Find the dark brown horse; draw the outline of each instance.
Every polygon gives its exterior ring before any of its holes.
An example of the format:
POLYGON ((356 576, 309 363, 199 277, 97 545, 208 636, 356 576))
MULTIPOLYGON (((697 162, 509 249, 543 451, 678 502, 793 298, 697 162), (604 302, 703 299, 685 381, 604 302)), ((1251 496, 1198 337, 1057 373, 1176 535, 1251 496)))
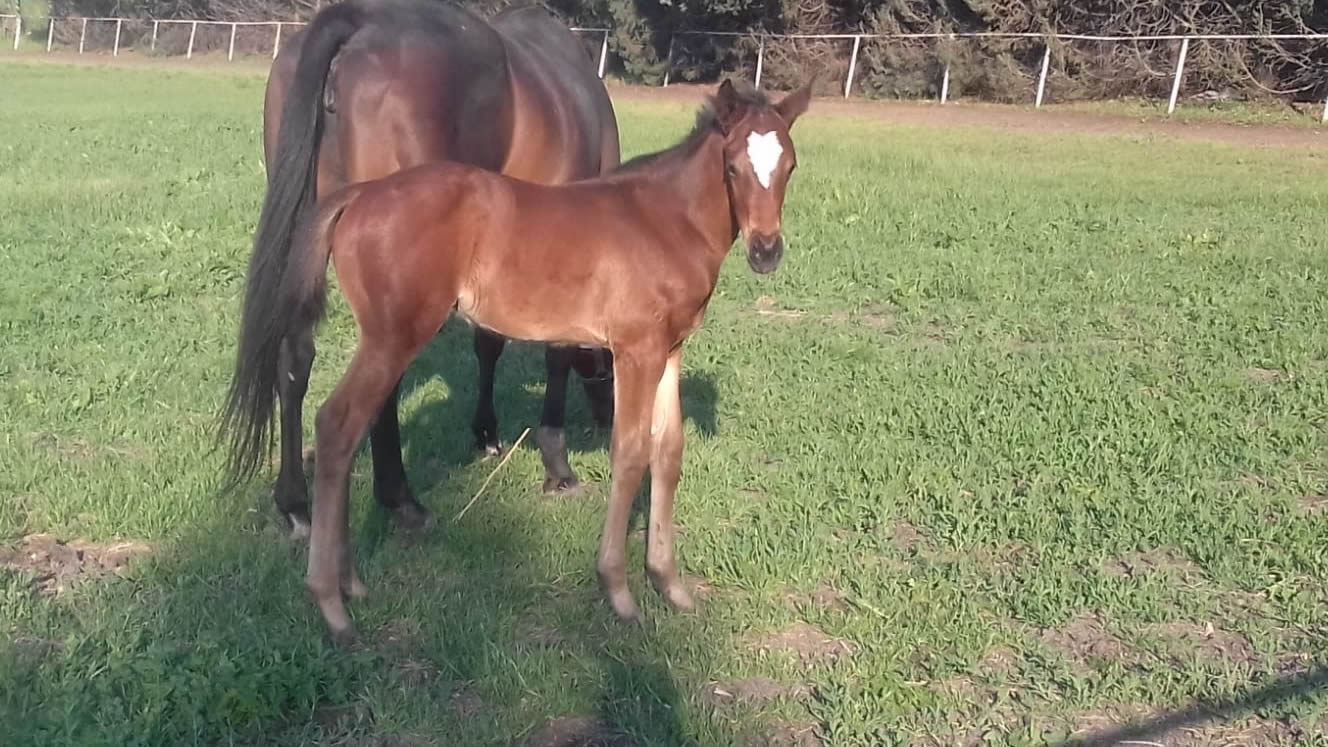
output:
MULTIPOLYGON (((319 198, 345 185, 375 179, 421 163, 448 158, 539 183, 559 183, 609 172, 620 163, 618 132, 612 104, 585 50, 569 31, 541 8, 502 12, 490 22, 439 0, 351 0, 327 7, 285 45, 272 67, 265 96, 264 142, 269 181, 249 270, 248 295, 271 293, 280 279, 285 254, 298 219, 319 198)), ((547 384, 541 424, 535 435, 546 467, 545 491, 575 489, 578 480, 570 467, 563 424, 569 371, 574 367, 582 376, 596 422, 607 428, 612 418, 611 359, 603 350, 550 345, 546 352, 547 384)), ((273 500, 295 536, 307 535, 310 518, 302 456, 302 405, 316 348, 310 330, 298 330, 283 343, 276 386, 281 406, 280 466, 273 500)), ((371 437, 375 495, 400 523, 414 528, 428 517, 408 486, 402 461, 397 408, 398 395, 395 384, 374 421, 371 437)), ((501 448, 493 399, 494 369, 505 339, 477 327, 473 343, 479 364, 479 395, 472 426, 478 445, 495 454, 501 448)), ((239 400, 272 394, 231 391, 225 418, 233 420, 239 400)), ((231 465, 236 476, 253 475, 259 461, 231 465)), ((278 322, 245 317, 244 328, 278 322)))
MULTIPOLYGON (((687 611, 694 607, 674 560, 673 504, 682 466, 683 432, 679 385, 683 341, 700 325, 726 256, 739 234, 745 239, 748 264, 758 273, 772 272, 783 255, 781 220, 785 190, 797 163, 789 128, 810 102, 810 84, 773 104, 758 92, 724 83, 699 117, 693 132, 674 148, 626 164, 614 174, 563 185, 539 185, 457 163, 429 164, 337 191, 325 199, 287 254, 277 259, 274 283, 246 298, 245 317, 272 323, 243 329, 236 373, 237 392, 264 392, 274 385, 282 339, 308 334, 324 313, 329 257, 359 329, 359 342, 348 369, 315 418, 317 460, 307 582, 335 639, 354 635, 342 594, 358 598, 366 591, 353 567, 348 536, 348 477, 354 451, 403 372, 455 310, 478 327, 515 339, 605 347, 613 353, 615 418, 611 447, 612 482, 597 564, 601 588, 618 616, 629 621, 641 618, 626 581, 626 532, 632 499, 648 466, 651 478, 646 574, 671 606, 687 611)), ((256 452, 259 442, 251 438, 270 420, 271 398, 249 397, 241 401, 241 458, 256 452)))

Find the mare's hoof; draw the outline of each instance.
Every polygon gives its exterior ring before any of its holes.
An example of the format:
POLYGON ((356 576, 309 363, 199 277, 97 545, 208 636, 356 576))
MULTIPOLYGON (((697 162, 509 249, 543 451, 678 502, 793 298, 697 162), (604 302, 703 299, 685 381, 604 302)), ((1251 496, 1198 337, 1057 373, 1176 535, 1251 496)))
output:
POLYGON ((544 481, 542 489, 545 496, 576 496, 584 492, 583 487, 578 479, 574 476, 559 477, 555 476, 548 476, 544 481))
POLYGON ((399 504, 391 513, 394 523, 403 530, 409 532, 415 532, 427 529, 433 525, 435 518, 431 512, 416 502, 410 501, 399 504))
POLYGON ((281 516, 287 538, 295 543, 307 543, 311 534, 311 521, 306 510, 303 509, 288 513, 282 513, 281 516))

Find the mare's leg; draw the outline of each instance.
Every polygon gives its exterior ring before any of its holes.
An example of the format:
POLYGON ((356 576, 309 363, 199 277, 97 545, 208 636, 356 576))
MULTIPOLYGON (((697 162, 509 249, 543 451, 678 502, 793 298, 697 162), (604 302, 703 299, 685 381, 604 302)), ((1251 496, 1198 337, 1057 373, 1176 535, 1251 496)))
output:
POLYGON ((602 348, 586 349, 577 348, 573 357, 573 367, 583 379, 583 388, 587 397, 595 424, 601 428, 611 428, 613 417, 613 360, 611 351, 602 348))
POLYGON ((277 387, 281 411, 280 418, 280 436, 281 440, 279 473, 274 491, 274 501, 293 539, 302 540, 308 538, 310 531, 310 514, 307 485, 303 462, 302 425, 302 405, 316 352, 312 330, 285 338, 281 345, 278 364, 277 387))
POLYGON ((670 355, 654 392, 654 403, 650 429, 651 437, 650 460, 651 485, 649 525, 646 564, 647 575, 656 589, 674 609, 690 611, 695 608, 693 600, 681 581, 675 557, 673 513, 674 501, 681 474, 684 440, 679 385, 682 350, 680 346, 670 355))
POLYGON ((493 397, 493 391, 496 363, 503 351, 506 339, 481 328, 475 327, 473 345, 479 368, 478 395, 475 413, 472 422, 472 431, 476 439, 476 446, 490 455, 498 455, 501 451, 502 445, 498 436, 498 426, 493 397))
POLYGON ((345 643, 354 637, 354 630, 341 595, 362 597, 366 590, 353 567, 348 536, 348 479, 354 454, 372 419, 380 410, 402 374, 412 352, 389 344, 360 345, 337 388, 318 411, 315 420, 316 459, 313 520, 309 551, 306 584, 317 602, 335 641, 345 643))
POLYGON ((569 464, 565 425, 566 390, 576 348, 556 345, 546 345, 546 390, 540 426, 536 430, 535 437, 546 473, 542 489, 545 494, 561 493, 574 491, 579 486, 579 481, 569 464))
POLYGON ((665 366, 664 351, 647 349, 635 351, 620 351, 615 360, 615 423, 611 443, 611 487, 597 563, 597 569, 601 590, 618 616, 626 621, 639 622, 642 618, 626 583, 626 539, 628 522, 635 492, 639 486, 651 456, 650 427, 657 386, 665 366))
POLYGON ((416 499, 408 484, 403 465, 398 415, 398 398, 400 378, 392 389, 372 426, 370 440, 373 458, 374 494, 379 504, 390 511, 393 518, 401 527, 410 530, 422 528, 429 522, 430 514, 416 499))

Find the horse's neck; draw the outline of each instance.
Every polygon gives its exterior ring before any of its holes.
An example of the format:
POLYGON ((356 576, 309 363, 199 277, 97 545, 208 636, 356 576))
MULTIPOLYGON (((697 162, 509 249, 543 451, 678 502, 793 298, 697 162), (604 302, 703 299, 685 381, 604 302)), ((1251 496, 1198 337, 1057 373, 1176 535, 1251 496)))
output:
POLYGON ((675 159, 670 159, 651 175, 652 187, 666 193, 661 195, 655 205, 676 205, 679 212, 678 219, 690 224, 704 239, 704 251, 712 261, 717 271, 737 235, 737 227, 734 223, 727 186, 724 176, 723 137, 713 132, 705 135, 699 145, 675 159))

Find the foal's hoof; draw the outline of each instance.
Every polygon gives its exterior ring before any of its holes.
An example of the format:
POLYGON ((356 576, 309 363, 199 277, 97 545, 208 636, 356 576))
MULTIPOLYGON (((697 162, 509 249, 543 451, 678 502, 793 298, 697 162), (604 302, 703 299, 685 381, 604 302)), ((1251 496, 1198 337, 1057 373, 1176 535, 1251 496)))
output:
POLYGON ((413 502, 404 502, 392 510, 391 516, 395 524, 404 531, 413 532, 424 530, 432 526, 435 519, 434 515, 420 504, 413 502))
POLYGON ((364 599, 368 594, 368 588, 356 574, 351 574, 349 578, 343 581, 341 585, 342 592, 349 598, 354 599, 364 599))
POLYGON ((646 621, 629 591, 625 586, 618 590, 605 591, 606 598, 618 619, 624 623, 634 625, 645 625, 646 621))
POLYGON ((677 573, 655 573, 647 570, 647 575, 656 591, 663 597, 667 604, 675 610, 686 613, 696 612, 696 605, 694 599, 681 578, 677 573))
POLYGON ((583 493, 583 488, 579 480, 574 476, 548 476, 544 481, 542 489, 545 496, 574 496, 583 493))
POLYGON ((330 630, 329 635, 335 648, 345 651, 352 651, 358 648, 359 638, 355 628, 352 626, 341 630, 330 630))

